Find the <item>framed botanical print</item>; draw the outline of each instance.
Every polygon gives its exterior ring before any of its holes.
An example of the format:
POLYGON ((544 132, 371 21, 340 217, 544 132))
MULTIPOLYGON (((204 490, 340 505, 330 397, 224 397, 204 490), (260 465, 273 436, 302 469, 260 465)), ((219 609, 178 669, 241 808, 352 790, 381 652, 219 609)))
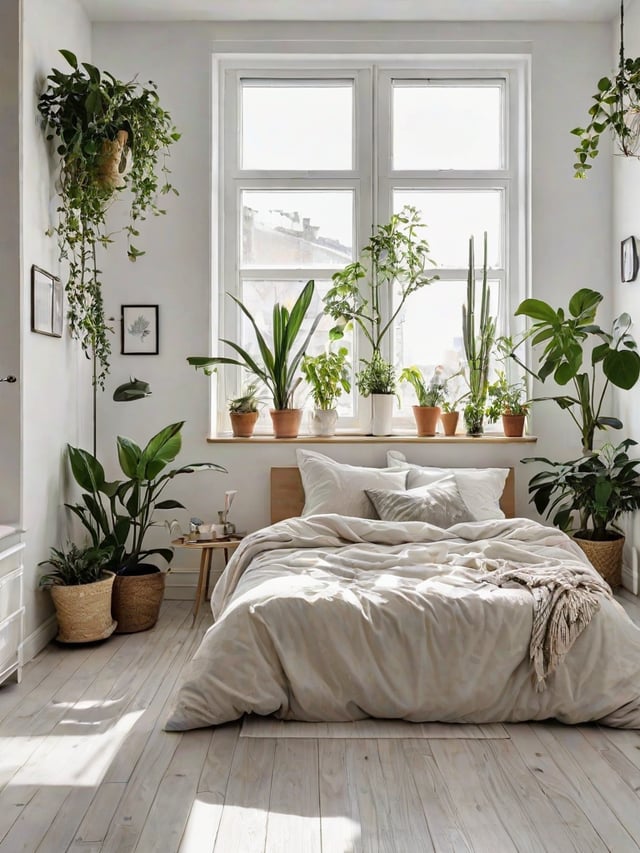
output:
POLYGON ((121 355, 157 355, 159 351, 159 305, 121 305, 121 355))

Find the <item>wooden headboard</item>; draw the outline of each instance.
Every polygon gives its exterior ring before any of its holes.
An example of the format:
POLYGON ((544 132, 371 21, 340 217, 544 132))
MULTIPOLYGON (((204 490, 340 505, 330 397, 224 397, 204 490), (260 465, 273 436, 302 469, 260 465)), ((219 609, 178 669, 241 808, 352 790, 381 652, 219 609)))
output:
MULTIPOLYGON (((271 523, 298 516, 301 514, 304 504, 304 492, 299 469, 295 467, 276 467, 271 469, 271 523)), ((514 468, 509 468, 502 496, 499 505, 507 518, 515 517, 515 487, 514 468)))

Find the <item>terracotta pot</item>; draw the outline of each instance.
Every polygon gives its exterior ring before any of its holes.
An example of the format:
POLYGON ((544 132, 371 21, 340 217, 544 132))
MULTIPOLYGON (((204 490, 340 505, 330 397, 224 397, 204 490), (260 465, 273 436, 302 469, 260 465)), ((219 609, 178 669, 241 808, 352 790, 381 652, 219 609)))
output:
POLYGON ((441 413, 441 408, 436 406, 418 406, 414 405, 412 408, 416 424, 418 436, 435 436, 441 413))
POLYGON ((519 437, 523 436, 526 417, 524 414, 518 415, 513 415, 503 414, 502 417, 503 432, 506 437, 519 437))
POLYGON ((252 437, 259 414, 256 410, 256 412, 237 413, 229 412, 233 435, 235 437, 252 437))
POLYGON ((622 580, 622 560, 625 537, 620 535, 608 540, 595 540, 582 538, 579 532, 574 534, 574 540, 584 552, 593 566, 612 588, 620 587, 622 580))
POLYGON ((371 422, 371 434, 375 436, 385 436, 392 434, 392 426, 393 408, 395 396, 392 394, 371 394, 371 411, 372 415, 371 422))
POLYGON ((335 435, 338 416, 337 409, 318 409, 316 408, 312 414, 311 419, 311 431, 313 435, 323 437, 329 437, 335 435))
POLYGON ((274 436, 276 439, 295 438, 298 436, 302 417, 302 409, 289 409, 275 410, 271 409, 270 413, 273 425, 274 436))
POLYGON ((53 585, 50 590, 55 607, 58 623, 58 631, 57 640, 64 643, 83 643, 106 639, 114 632, 116 625, 111 613, 112 589, 114 582, 114 573, 105 571, 102 579, 93 583, 78 585, 53 585))
POLYGON ((455 435, 459 418, 459 412, 455 411, 456 412, 445 412, 441 413, 440 418, 445 436, 451 436, 455 435))

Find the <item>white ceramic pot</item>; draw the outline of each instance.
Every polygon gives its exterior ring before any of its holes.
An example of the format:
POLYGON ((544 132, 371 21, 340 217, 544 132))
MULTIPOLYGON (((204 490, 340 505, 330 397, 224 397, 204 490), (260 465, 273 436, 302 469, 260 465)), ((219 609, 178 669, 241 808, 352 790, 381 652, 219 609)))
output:
POLYGON ((394 401, 395 398, 393 394, 371 394, 372 415, 371 422, 371 434, 375 436, 385 436, 392 434, 392 421, 394 401))
POLYGON ((337 409, 331 409, 327 410, 315 408, 311 416, 311 431, 313 435, 326 437, 335 435, 338 416, 337 409))

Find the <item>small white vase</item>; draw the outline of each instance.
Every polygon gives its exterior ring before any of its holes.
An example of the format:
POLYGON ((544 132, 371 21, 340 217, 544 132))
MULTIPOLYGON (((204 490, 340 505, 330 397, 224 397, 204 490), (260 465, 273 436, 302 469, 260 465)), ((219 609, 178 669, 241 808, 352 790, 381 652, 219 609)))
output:
POLYGON ((311 431, 313 435, 318 436, 327 437, 335 435, 338 416, 337 409, 331 409, 327 410, 315 408, 311 416, 311 431))
POLYGON ((372 413, 371 424, 371 434, 375 436, 384 436, 392 434, 392 422, 394 399, 394 394, 371 394, 372 413))

